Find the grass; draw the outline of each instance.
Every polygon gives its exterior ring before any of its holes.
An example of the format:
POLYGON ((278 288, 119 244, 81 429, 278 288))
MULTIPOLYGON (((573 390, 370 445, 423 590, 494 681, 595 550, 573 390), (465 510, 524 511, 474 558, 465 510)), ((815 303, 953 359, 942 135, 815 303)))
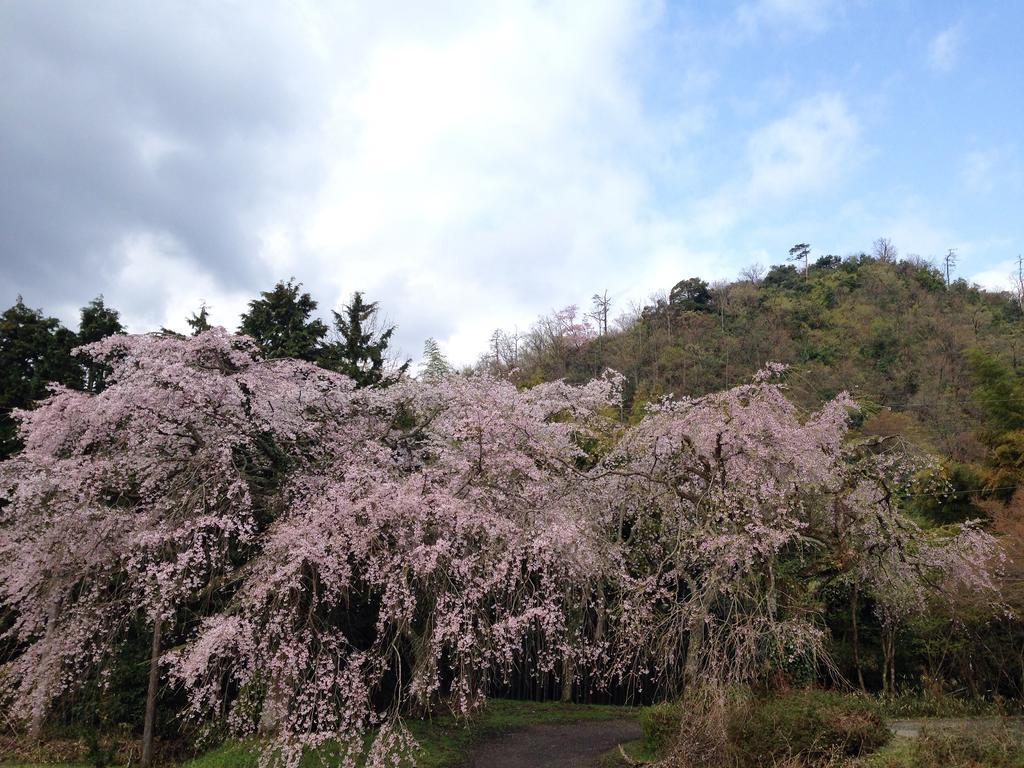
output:
MULTIPOLYGON (((645 739, 640 739, 629 741, 622 745, 623 749, 631 760, 638 762, 652 762, 662 757, 659 753, 651 748, 645 739)), ((616 747, 603 755, 598 762, 599 768, 625 768, 629 765, 623 758, 618 748, 616 747)))
POLYGON ((1021 703, 1017 701, 1010 702, 963 698, 956 696, 927 696, 902 694, 894 697, 874 697, 885 716, 890 719, 903 719, 928 717, 951 718, 982 717, 997 717, 1004 714, 1020 714, 1021 703))
POLYGON ((877 751, 862 758, 858 764, 863 768, 894 768, 912 765, 911 761, 913 756, 914 738, 894 738, 890 743, 877 751))
POLYGON ((877 752, 863 758, 855 764, 859 768, 1024 768, 1024 732, 1004 724, 972 728, 949 727, 923 730, 917 738, 898 738, 877 752))
MULTIPOLYGON (((405 723, 423 750, 415 756, 415 768, 456 768, 467 765, 474 749, 484 740, 535 724, 571 722, 585 720, 617 719, 635 714, 639 710, 616 706, 543 703, 494 699, 489 701, 483 710, 467 721, 448 715, 436 716, 428 720, 410 720, 405 723)), ((227 742, 196 758, 182 764, 182 768, 258 768, 259 746, 254 740, 227 742)), ((304 768, 337 765, 337 760, 330 746, 307 756, 303 761, 304 768)), ((0 763, 0 768, 46 768, 45 764, 16 764, 0 763)), ((62 764, 62 768, 90 768, 86 763, 62 764)))

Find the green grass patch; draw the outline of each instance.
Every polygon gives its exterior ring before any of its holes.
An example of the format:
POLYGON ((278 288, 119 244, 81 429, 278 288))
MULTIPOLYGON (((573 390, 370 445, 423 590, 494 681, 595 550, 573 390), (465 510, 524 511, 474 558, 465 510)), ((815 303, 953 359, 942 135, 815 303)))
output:
POLYGON ((875 752, 860 759, 857 764, 858 768, 909 768, 912 750, 916 739, 900 737, 894 739, 887 745, 875 752))

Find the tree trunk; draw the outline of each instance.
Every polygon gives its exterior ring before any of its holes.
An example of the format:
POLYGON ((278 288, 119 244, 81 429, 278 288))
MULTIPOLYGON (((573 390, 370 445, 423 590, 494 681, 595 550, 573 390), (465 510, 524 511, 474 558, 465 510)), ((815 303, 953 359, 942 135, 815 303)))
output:
POLYGON ((889 655, 890 653, 889 667, 890 681, 889 688, 891 696, 895 696, 897 692, 895 685, 895 629, 890 633, 889 646, 889 655))
POLYGON ((684 673, 684 692, 698 684, 700 659, 705 637, 705 616, 701 616, 698 622, 690 630, 687 646, 687 652, 684 673))
POLYGON ((159 680, 159 663, 161 648, 162 619, 158 616, 154 622, 148 685, 146 698, 142 750, 140 764, 141 768, 151 768, 153 759, 154 726, 156 711, 156 702, 159 680))
POLYGON ((271 676, 268 689, 262 705, 259 722, 257 728, 259 735, 269 737, 276 735, 280 729, 281 724, 287 713, 286 684, 283 678, 283 672, 275 671, 271 676))
POLYGON ((882 637, 883 659, 883 668, 882 672, 883 684, 883 694, 889 696, 895 696, 895 666, 894 662, 895 652, 895 629, 888 627, 884 627, 882 637))
POLYGON ((856 584, 853 589, 851 603, 851 614, 853 657, 859 686, 862 691, 866 691, 862 666, 860 658, 858 623, 859 599, 859 591, 856 584))
MULTIPOLYGON (((45 723, 47 711, 44 701, 40 701, 38 705, 32 714, 29 726, 28 734, 31 741, 35 742, 40 740, 42 735, 42 730, 45 723)), ((46 639, 52 640, 53 635, 56 631, 56 624, 59 614, 59 604, 56 600, 51 603, 47 613, 46 639)), ((47 675, 46 687, 50 687, 51 681, 47 675)))
POLYGON ((565 703, 571 703, 573 700, 573 689, 574 667, 572 660, 567 655, 562 662, 560 702, 565 703))

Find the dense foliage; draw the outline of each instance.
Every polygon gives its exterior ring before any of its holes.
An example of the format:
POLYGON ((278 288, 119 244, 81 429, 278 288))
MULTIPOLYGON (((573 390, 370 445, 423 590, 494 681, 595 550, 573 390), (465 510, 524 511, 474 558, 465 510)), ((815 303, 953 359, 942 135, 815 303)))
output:
MULTIPOLYGON (((696 397, 733 387, 774 359, 788 364, 786 397, 798 407, 812 412, 844 389, 860 404, 853 432, 865 438, 897 438, 935 457, 944 486, 918 489, 899 503, 923 529, 940 533, 943 527, 978 518, 1001 535, 1011 553, 1003 596, 1018 615, 1024 603, 1019 585, 1024 524, 1024 493, 1013 495, 1024 479, 1024 383, 1020 351, 1024 337, 1023 294, 988 292, 959 279, 948 283, 941 271, 916 256, 897 261, 890 242, 871 255, 811 258, 805 273, 803 263, 745 270, 740 280, 709 285, 698 278, 684 279, 643 306, 630 306, 609 326, 607 294, 598 296, 589 315, 570 307, 540 318, 527 333, 496 333, 477 369, 504 373, 523 385, 556 378, 582 382, 607 365, 623 372, 626 416, 636 422, 665 394, 696 397)), ((845 676, 862 687, 892 693, 898 688, 979 696, 1024 696, 1024 626, 1009 615, 993 617, 986 599, 961 594, 954 608, 932 603, 895 622, 882 623, 876 597, 851 580, 831 580, 819 596, 826 606, 835 661, 845 676)))
MULTIPOLYGON (((1001 405, 1018 414, 1024 409, 1024 390, 1020 383, 1024 329, 1020 302, 1012 294, 988 292, 959 279, 947 285, 940 271, 914 256, 903 261, 863 255, 842 258, 824 255, 805 272, 790 264, 746 271, 743 279, 709 285, 698 278, 685 279, 646 306, 626 308, 605 335, 592 317, 608 311, 606 306, 587 316, 571 307, 541 318, 526 334, 499 333, 481 367, 513 373, 517 381, 528 382, 561 378, 583 382, 608 366, 625 374, 627 405, 655 401, 666 393, 695 396, 726 389, 748 379, 771 360, 790 365, 790 398, 805 408, 815 408, 841 391, 848 391, 865 406, 865 431, 880 434, 900 434, 958 464, 976 464, 984 470, 996 444, 1019 444, 1020 422, 1007 419, 1001 405), (978 434, 980 423, 991 424, 1002 436, 978 434)), ((992 488, 1017 484, 1018 475, 982 478, 992 488)))
POLYGON ((937 702, 948 693, 1023 696, 1024 493, 1024 387, 1018 374, 1021 303, 954 282, 920 261, 869 257, 808 259, 802 250, 800 268, 785 265, 725 286, 690 278, 610 329, 608 293, 597 295, 591 316, 570 308, 541 319, 525 338, 498 333, 476 372, 457 374, 431 339, 416 379, 386 357, 392 331, 358 292, 335 320, 335 336, 313 315, 318 304, 292 280, 252 301, 239 337, 210 326, 205 306, 187 320, 195 335, 123 336, 118 314, 98 299, 86 305, 77 335, 19 301, 0 318, 3 365, 0 482, 0 687, 6 712, 38 734, 46 722, 87 712, 143 729, 148 763, 155 731, 186 727, 191 736, 258 733, 273 739, 286 762, 330 740, 351 760, 369 743, 371 765, 414 747, 402 719, 444 709, 466 714, 495 690, 569 699, 688 696, 708 702, 737 681, 765 690, 810 682, 857 685, 892 695, 910 688, 937 702))
POLYGON ((996 557, 994 539, 968 524, 936 536, 902 516, 896 502, 928 467, 900 450, 849 438, 853 402, 843 395, 805 416, 783 396, 777 365, 719 396, 662 403, 631 428, 619 421, 621 377, 610 374, 578 387, 555 381, 524 389, 482 374, 359 388, 350 378, 301 360, 264 358, 250 339, 215 329, 190 338, 167 335, 109 337, 84 351, 108 367, 107 386, 97 394, 61 389, 21 417, 25 448, 0 466, 4 502, 0 543, 0 595, 17 645, 3 677, 9 714, 38 726, 53 701, 75 695, 86 680, 112 680, 126 645, 148 635, 150 657, 144 741, 150 744, 161 677, 183 692, 186 716, 238 734, 261 732, 276 739, 278 756, 293 764, 307 748, 335 739, 351 762, 374 730, 368 760, 375 765, 413 746, 400 718, 444 706, 467 713, 519 665, 528 644, 540 670, 576 679, 586 670, 594 683, 655 678, 676 692, 693 679, 760 682, 828 657, 820 590, 832 580, 861 584, 889 614, 957 588, 997 596, 990 576, 996 557))
POLYGON ((893 737, 888 725, 876 704, 866 697, 851 697, 825 691, 795 691, 761 701, 745 702, 734 708, 728 725, 731 763, 741 768, 766 768, 783 764, 792 764, 809 767, 835 765, 839 758, 866 755, 885 745, 893 737))

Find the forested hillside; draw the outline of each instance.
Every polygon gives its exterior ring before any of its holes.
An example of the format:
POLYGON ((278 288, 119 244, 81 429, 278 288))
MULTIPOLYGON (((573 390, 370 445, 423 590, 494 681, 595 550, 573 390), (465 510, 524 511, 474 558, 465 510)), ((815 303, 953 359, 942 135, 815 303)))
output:
POLYGON ((768 270, 750 269, 739 280, 711 285, 698 278, 684 279, 645 306, 618 311, 604 295, 596 295, 589 313, 568 308, 539 319, 528 333, 517 335, 497 330, 479 368, 508 373, 521 384, 561 378, 583 382, 608 366, 627 375, 626 402, 636 420, 646 404, 669 394, 698 396, 744 382, 768 361, 787 362, 789 395, 804 408, 812 408, 846 389, 866 408, 860 429, 867 434, 897 434, 949 459, 951 476, 960 491, 978 488, 1005 500, 1021 478, 1024 439, 1024 399, 1021 382, 1024 318, 1021 295, 989 292, 960 279, 947 283, 942 272, 926 261, 864 254, 845 258, 825 256, 803 268, 784 263, 768 270))

